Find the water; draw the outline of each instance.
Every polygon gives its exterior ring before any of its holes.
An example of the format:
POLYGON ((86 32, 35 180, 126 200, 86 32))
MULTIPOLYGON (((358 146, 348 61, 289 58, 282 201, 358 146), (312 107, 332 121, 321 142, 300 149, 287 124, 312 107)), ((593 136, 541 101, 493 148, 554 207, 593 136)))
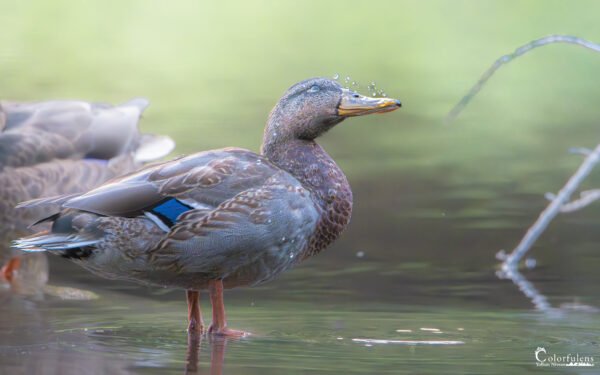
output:
MULTIPOLYGON (((584 212, 576 220, 561 222, 537 247, 538 267, 522 273, 556 310, 541 311, 510 281, 496 278, 494 253, 500 245, 516 241, 523 231, 518 225, 508 225, 535 214, 534 208, 498 214, 489 209, 467 218, 452 212, 458 208, 472 212, 480 202, 456 204, 455 192, 434 186, 425 189, 414 180, 410 187, 398 182, 380 188, 367 182, 354 184, 358 206, 352 227, 335 246, 271 283, 258 288, 234 290, 225 295, 230 326, 252 332, 252 337, 224 342, 206 337, 199 345, 197 368, 201 374, 222 365, 224 374, 386 373, 413 373, 417 369, 433 373, 517 373, 537 370, 533 353, 538 346, 560 354, 598 355, 600 315, 591 307, 600 305, 597 291, 598 273, 593 270, 599 259, 594 245, 596 234, 581 235, 596 222, 593 214, 584 212), (391 201, 404 202, 394 207, 413 206, 391 211, 383 209, 391 201), (425 202, 431 202, 447 216, 434 214, 425 202), (396 216, 382 221, 380 215, 396 216), (498 225, 481 225, 487 221, 498 225)), ((33 373, 59 365, 62 373, 179 373, 196 364, 194 345, 188 346, 185 330, 186 308, 183 292, 144 288, 130 284, 101 280, 61 259, 50 257, 51 272, 49 284, 89 290, 99 297, 91 300, 62 300, 59 293, 26 297, 3 291, 0 309, 0 360, 5 370, 33 373)), ((526 208, 531 197, 514 196, 500 189, 495 195, 506 197, 506 205, 526 208)), ((202 296, 206 321, 211 320, 207 295, 202 296)))
MULTIPOLYGON (((600 77, 600 56, 568 45, 542 48, 500 70, 452 126, 443 126, 443 117, 495 59, 526 42, 546 34, 565 31, 600 41, 599 4, 581 1, 576 8, 559 1, 529 2, 407 2, 355 5, 340 13, 340 5, 306 1, 302 7, 268 2, 240 3, 236 6, 183 2, 176 8, 163 3, 109 2, 82 4, 58 1, 49 6, 42 2, 12 3, 1 13, 0 58, 2 96, 15 99, 74 98, 119 102, 144 94, 152 103, 141 124, 144 131, 170 134, 177 142, 177 154, 233 145, 258 150, 267 113, 285 88, 302 79, 331 72, 349 72, 347 81, 372 82, 363 94, 385 85, 387 95, 402 100, 404 108, 390 114, 348 120, 320 140, 345 171, 354 190, 355 206, 351 226, 335 245, 272 282, 256 288, 229 291, 225 296, 230 327, 254 333, 242 340, 189 342, 185 333, 186 306, 183 292, 148 288, 100 279, 61 259, 49 257, 49 281, 44 276, 44 258, 32 262, 33 282, 17 284, 18 294, 0 285, 0 373, 123 374, 207 373, 250 374, 546 373, 552 369, 537 367, 534 352, 541 346, 549 353, 591 355, 600 361, 600 262, 598 221, 600 204, 557 217, 529 254, 536 266, 513 276, 518 283, 497 277, 498 251, 511 251, 546 204, 545 192, 557 192, 581 161, 581 156, 568 154, 569 147, 594 147, 598 141, 600 87, 592 77, 600 77), (348 31, 364 19, 378 20, 358 33, 348 31)), ((584 190, 600 186, 600 172, 594 172, 583 185, 584 190)), ((211 321, 207 296, 203 294, 205 321, 211 321)), ((599 373, 599 368, 577 369, 571 373, 599 373)))

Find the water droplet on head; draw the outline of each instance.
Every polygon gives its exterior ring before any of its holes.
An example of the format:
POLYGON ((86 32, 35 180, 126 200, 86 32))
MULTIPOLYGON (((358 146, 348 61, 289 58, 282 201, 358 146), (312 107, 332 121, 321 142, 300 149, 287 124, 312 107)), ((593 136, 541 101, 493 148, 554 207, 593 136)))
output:
POLYGON ((286 237, 284 237, 286 236, 282 237, 281 242, 285 242, 286 241, 286 237))
POLYGON ((295 255, 293 253, 289 255, 290 259, 293 259, 295 255))

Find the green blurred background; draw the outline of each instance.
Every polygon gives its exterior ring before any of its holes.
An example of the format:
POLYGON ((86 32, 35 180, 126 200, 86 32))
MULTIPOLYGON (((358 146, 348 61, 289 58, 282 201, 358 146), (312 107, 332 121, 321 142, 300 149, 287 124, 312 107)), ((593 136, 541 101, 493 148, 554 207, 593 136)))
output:
MULTIPOLYGON (((555 45, 538 50, 501 70, 454 127, 440 127, 442 117, 492 61, 528 41, 551 33, 573 34, 593 40, 600 40, 600 23, 596 21, 600 6, 596 1, 427 1, 329 2, 241 1, 237 2, 161 1, 3 1, 0 17, 0 57, 2 97, 16 99, 78 98, 117 102, 136 96, 146 96, 153 102, 143 121, 144 130, 170 133, 178 142, 178 153, 231 145, 257 149, 267 113, 287 86, 311 76, 350 76, 364 87, 372 81, 405 104, 402 114, 390 118, 362 119, 327 137, 324 143, 341 151, 336 154, 350 174, 403 165, 423 167, 453 167, 478 173, 485 163, 502 164, 504 155, 518 153, 524 158, 563 163, 565 147, 586 143, 598 118, 597 103, 600 87, 594 79, 600 73, 600 56, 573 46, 555 45), (344 163, 351 153, 358 161, 344 163)), ((523 167, 505 165, 510 170, 523 167)))
MULTIPOLYGON (((452 126, 443 124, 444 116, 495 59, 529 41, 550 34, 572 34, 600 43, 600 2, 596 1, 253 1, 217 2, 185 1, 0 1, 0 96, 5 99, 24 100, 71 98, 118 103, 139 95, 152 101, 141 123, 143 131, 168 134, 177 141, 176 155, 232 145, 258 150, 267 113, 290 85, 307 77, 341 75, 359 83, 363 94, 371 81, 404 104, 400 112, 345 121, 320 141, 348 175, 356 196, 352 226, 335 246, 274 282, 257 289, 234 291, 228 295, 232 325, 264 334, 249 343, 230 343, 226 360, 230 373, 518 373, 536 370, 531 352, 543 344, 559 353, 598 354, 598 314, 548 316, 533 311, 533 305, 511 282, 495 278, 496 251, 513 247, 546 204, 543 193, 558 190, 582 160, 566 152, 570 146, 593 147, 600 141, 600 55, 571 45, 551 45, 534 51, 502 68, 452 126), (449 349, 381 345, 368 348, 348 341, 352 337, 396 339, 423 338, 418 328, 432 326, 453 331, 444 338, 465 340, 465 345, 449 349), (412 328, 407 338, 395 330, 412 328)), ((181 372, 185 356, 184 303, 180 292, 162 293, 127 284, 103 281, 53 257, 51 282, 95 291, 102 296, 90 309, 89 302, 48 302, 13 310, 13 319, 24 326, 11 332, 29 332, 33 313, 46 335, 23 335, 23 345, 41 342, 53 350, 34 350, 19 358, 44 364, 59 357, 76 363, 95 360, 88 368, 102 372, 107 363, 136 372, 181 372), (54 340, 82 347, 77 352, 48 344, 54 340), (91 324, 113 330, 81 331, 91 324)), ((532 251, 539 266, 524 273, 555 307, 574 302, 599 306, 598 252, 600 204, 573 215, 559 216, 532 251)), ((600 187, 600 172, 593 173, 583 187, 600 187)), ((18 358, 4 356, 0 361, 18 367, 18 358)), ((207 367, 210 356, 204 355, 200 363, 207 367)))

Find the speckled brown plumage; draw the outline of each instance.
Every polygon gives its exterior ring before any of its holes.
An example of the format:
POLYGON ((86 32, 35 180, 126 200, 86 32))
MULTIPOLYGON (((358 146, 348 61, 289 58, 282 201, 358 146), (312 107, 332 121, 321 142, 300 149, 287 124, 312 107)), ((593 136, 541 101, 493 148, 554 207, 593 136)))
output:
POLYGON ((320 212, 320 217, 316 230, 311 236, 306 247, 302 252, 302 260, 321 251, 338 238, 350 221, 352 210, 352 192, 346 177, 340 168, 326 152, 315 141, 297 140, 289 143, 286 148, 276 148, 270 151, 269 159, 296 177, 312 194, 316 206, 320 212))
MULTIPOLYGON (((287 91, 270 114, 264 134, 261 154, 235 148, 206 151, 148 167, 114 180, 80 196, 65 198, 61 206, 49 220, 53 221, 53 231, 17 241, 16 246, 25 249, 42 249, 73 255, 71 259, 88 269, 105 277, 122 279, 163 286, 188 289, 189 311, 198 311, 196 290, 209 289, 217 326, 208 330, 213 333, 234 334, 225 327, 221 293, 223 289, 257 284, 270 280, 310 256, 317 254, 338 238, 349 222, 352 211, 352 193, 346 177, 334 161, 314 140, 347 117, 394 110, 401 105, 394 99, 368 98, 343 88, 335 81, 319 78, 299 82, 287 91)), ((190 318, 190 330, 198 330, 199 315, 195 313, 190 318)), ((37 201, 32 207, 56 206, 54 201, 37 201)))

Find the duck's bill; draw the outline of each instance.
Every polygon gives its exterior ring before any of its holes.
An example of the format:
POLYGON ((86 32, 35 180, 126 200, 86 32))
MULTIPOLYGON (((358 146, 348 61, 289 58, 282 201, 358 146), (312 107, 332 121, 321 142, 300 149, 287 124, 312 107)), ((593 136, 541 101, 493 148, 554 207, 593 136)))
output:
POLYGON ((374 98, 361 95, 349 90, 344 90, 340 103, 338 106, 338 115, 347 117, 354 116, 368 115, 369 114, 391 112, 401 107, 401 102, 398 100, 390 98, 374 98))

